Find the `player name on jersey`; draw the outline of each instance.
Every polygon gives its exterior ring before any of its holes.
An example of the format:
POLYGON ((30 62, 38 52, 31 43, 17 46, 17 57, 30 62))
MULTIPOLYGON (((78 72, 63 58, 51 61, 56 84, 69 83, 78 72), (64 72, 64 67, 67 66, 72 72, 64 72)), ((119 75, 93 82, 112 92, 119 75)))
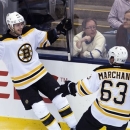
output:
POLYGON ((100 80, 105 79, 113 78, 117 79, 130 80, 130 73, 125 72, 127 73, 123 72, 112 71, 108 71, 106 72, 102 72, 98 73, 98 75, 100 80))

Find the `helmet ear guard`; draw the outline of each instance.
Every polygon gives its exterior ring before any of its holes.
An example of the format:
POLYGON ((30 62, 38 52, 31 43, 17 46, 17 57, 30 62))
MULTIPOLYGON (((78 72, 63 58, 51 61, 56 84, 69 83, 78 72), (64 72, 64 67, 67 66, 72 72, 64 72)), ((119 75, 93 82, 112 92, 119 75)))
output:
POLYGON ((13 25, 15 24, 24 22, 25 25, 26 23, 23 16, 16 12, 12 12, 14 13, 8 13, 6 17, 6 24, 7 24, 9 29, 13 29, 13 25))
POLYGON ((125 47, 121 46, 115 46, 111 48, 108 52, 108 59, 109 61, 112 56, 114 59, 114 63, 125 64, 126 61, 128 57, 128 53, 125 47))

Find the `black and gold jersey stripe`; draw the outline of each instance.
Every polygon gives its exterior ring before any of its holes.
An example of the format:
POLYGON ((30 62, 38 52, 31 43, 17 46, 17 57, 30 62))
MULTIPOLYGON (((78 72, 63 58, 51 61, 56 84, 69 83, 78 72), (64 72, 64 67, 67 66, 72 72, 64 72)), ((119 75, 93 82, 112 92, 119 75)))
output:
POLYGON ((80 96, 84 96, 87 95, 92 94, 87 88, 87 87, 81 79, 79 82, 78 80, 77 86, 77 90, 80 96))
POLYGON ((96 72, 101 72, 114 70, 117 71, 130 73, 130 67, 128 66, 123 65, 121 66, 115 66, 109 65, 107 66, 102 66, 98 67, 95 69, 93 70, 96 72))
POLYGON ((41 48, 42 47, 46 47, 47 42, 48 38, 47 40, 47 34, 46 32, 45 37, 42 43, 40 43, 39 47, 41 48))
POLYGON ((41 77, 41 76, 46 74, 47 71, 46 70, 42 64, 41 64, 29 72, 23 75, 16 77, 11 77, 14 84, 14 87, 20 87, 27 84, 31 83, 31 82, 39 77, 41 77))
POLYGON ((103 114, 109 117, 115 118, 121 120, 129 121, 130 119, 130 111, 117 109, 115 108, 110 107, 103 105, 96 99, 94 102, 94 106, 103 114))

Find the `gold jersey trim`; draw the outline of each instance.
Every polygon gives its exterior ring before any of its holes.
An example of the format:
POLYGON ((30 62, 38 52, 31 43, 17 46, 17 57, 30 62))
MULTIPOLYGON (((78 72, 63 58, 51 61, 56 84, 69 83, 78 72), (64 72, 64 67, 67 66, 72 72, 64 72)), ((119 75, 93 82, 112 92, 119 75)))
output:
POLYGON ((35 68, 29 72, 23 75, 15 77, 11 77, 11 79, 15 81, 24 79, 24 78, 29 76, 36 72, 42 67, 43 67, 43 64, 38 65, 36 68, 35 68))
POLYGON ((111 71, 115 71, 122 72, 126 72, 130 73, 130 70, 122 68, 113 68, 115 67, 111 68, 101 69, 96 70, 96 72, 100 72, 111 71))
POLYGON ((92 94, 87 88, 87 87, 84 83, 83 81, 78 81, 78 83, 76 87, 77 87, 77 90, 80 96, 84 96, 87 95, 92 94))
POLYGON ((43 47, 44 45, 47 41, 47 34, 46 32, 44 39, 42 43, 40 43, 40 47, 43 47))
POLYGON ((94 101, 94 106, 103 114, 109 117, 119 119, 117 120, 122 120, 129 121, 130 119, 130 117, 125 117, 113 114, 114 113, 110 113, 104 110, 98 105, 96 101, 94 101))
POLYGON ((99 104, 102 108, 112 111, 117 112, 123 114, 130 114, 130 111, 126 110, 123 110, 115 108, 108 106, 104 105, 99 102, 99 104))
POLYGON ((20 87, 28 84, 32 82, 42 76, 46 74, 47 72, 47 71, 41 63, 39 66, 38 66, 34 69, 29 72, 28 73, 21 76, 15 77, 12 78, 13 84, 14 82, 14 87, 20 87))
MULTIPOLYGON (((23 37, 27 36, 29 34, 34 31, 34 28, 31 29, 24 34, 22 34, 23 37)), ((6 38, 2 41, 9 41, 14 40, 18 40, 18 38, 6 38)))

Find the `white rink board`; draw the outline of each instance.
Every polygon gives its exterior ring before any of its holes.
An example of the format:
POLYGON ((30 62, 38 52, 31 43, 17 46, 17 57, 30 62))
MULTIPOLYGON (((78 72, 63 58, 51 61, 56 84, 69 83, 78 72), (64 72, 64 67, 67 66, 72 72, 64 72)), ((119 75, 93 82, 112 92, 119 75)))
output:
MULTIPOLYGON (((65 62, 61 61, 45 60, 41 60, 45 67, 51 74, 56 76, 58 77, 57 81, 61 84, 63 84, 66 79, 76 82, 80 79, 87 77, 91 74, 92 70, 99 66, 99 65, 90 64, 80 63, 65 62)), ((1 76, 0 74, 0 82, 6 82, 8 83, 7 86, 3 87, 0 85, 0 104, 2 104, 0 108, 0 116, 4 116, 20 118, 34 119, 38 119, 37 118, 32 111, 33 110, 25 111, 23 106, 20 100, 14 99, 14 90, 12 82, 9 76, 10 75, 5 76, 1 76), (9 97, 7 98, 3 98, 1 95, 1 94, 5 94, 5 93, 9 95, 9 97)), ((79 120, 82 115, 88 108, 91 104, 95 98, 96 93, 90 96, 81 97, 77 95, 76 97, 71 96, 67 96, 67 97, 72 108, 75 114, 77 120, 79 120)), ((51 113, 56 117, 58 121, 63 122, 63 121, 59 115, 56 108, 55 107, 52 103, 46 103, 51 113)), ((7 71, 7 70, 3 62, 1 60, 0 63, 0 72, 3 71, 7 71)), ((128 127, 129 129, 130 127, 130 122, 128 127)))

